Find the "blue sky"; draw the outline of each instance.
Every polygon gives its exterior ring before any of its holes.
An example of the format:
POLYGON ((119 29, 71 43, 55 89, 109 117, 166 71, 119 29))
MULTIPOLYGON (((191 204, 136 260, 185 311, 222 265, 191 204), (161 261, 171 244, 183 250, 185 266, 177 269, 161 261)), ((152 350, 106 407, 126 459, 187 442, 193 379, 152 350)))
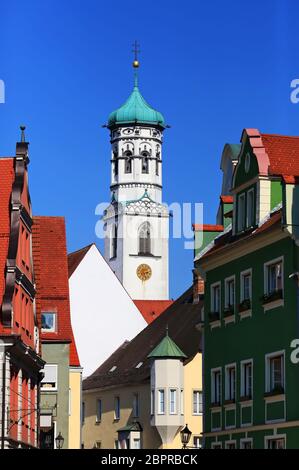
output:
MULTIPOLYGON (((25 123, 30 144, 30 185, 34 214, 65 215, 67 224, 68 249, 72 251, 96 240, 94 228, 97 219, 94 213, 97 203, 108 200, 110 171, 109 135, 106 129, 101 128, 110 112, 124 102, 131 90, 133 82, 131 44, 137 38, 141 45, 140 89, 148 102, 163 113, 171 127, 165 134, 163 177, 165 202, 203 202, 205 222, 214 223, 221 182, 219 165, 222 148, 226 142, 238 143, 243 127, 255 127, 267 133, 299 134, 299 106, 290 102, 290 81, 299 77, 298 56, 298 25, 299 4, 297 0, 253 0, 246 2, 227 0, 174 2, 170 1, 135 2, 83 0, 16 0, 2 3, 0 23, 0 77, 6 84, 6 104, 0 104, 0 155, 13 155, 20 124, 25 123)), ((171 295, 176 298, 192 281, 192 252, 184 250, 184 241, 179 239, 170 241, 170 271, 171 295)))

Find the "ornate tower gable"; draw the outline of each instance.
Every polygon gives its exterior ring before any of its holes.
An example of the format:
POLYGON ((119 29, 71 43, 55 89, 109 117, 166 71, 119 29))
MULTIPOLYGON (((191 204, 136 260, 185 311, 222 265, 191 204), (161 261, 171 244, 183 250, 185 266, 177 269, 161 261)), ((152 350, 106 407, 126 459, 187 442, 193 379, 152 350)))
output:
POLYGON ((136 214, 149 216, 168 217, 169 213, 167 208, 164 204, 158 203, 151 199, 146 189, 144 194, 141 198, 134 201, 127 201, 125 204, 125 214, 136 214))

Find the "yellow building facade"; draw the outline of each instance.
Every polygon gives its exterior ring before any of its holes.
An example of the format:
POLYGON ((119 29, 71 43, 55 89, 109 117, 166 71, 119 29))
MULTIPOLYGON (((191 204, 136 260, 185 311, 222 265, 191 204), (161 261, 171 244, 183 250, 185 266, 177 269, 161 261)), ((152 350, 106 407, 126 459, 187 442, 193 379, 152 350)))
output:
MULTIPOLYGON (((130 423, 139 422, 142 428, 140 435, 140 447, 146 449, 180 449, 182 446, 179 429, 172 442, 163 445, 157 429, 151 425, 151 393, 150 380, 146 383, 102 389, 89 390, 83 391, 84 411, 84 420, 82 432, 82 441, 85 448, 94 448, 111 449, 120 447, 119 435, 118 430, 124 428, 130 423), (120 408, 120 415, 118 420, 115 416, 115 401, 119 396, 120 408), (134 414, 134 401, 138 395, 139 401, 139 412, 134 414), (99 401, 101 401, 101 416, 98 415, 99 408, 99 401)), ((188 427, 192 433, 189 445, 191 447, 200 447, 202 432, 202 413, 201 402, 199 402, 199 409, 196 409, 196 399, 198 392, 202 397, 202 358, 199 351, 192 359, 184 365, 184 401, 183 405, 184 417, 184 424, 188 424, 188 427)))
POLYGON ((69 375, 69 444, 68 449, 81 449, 81 415, 82 393, 82 368, 70 368, 69 375))

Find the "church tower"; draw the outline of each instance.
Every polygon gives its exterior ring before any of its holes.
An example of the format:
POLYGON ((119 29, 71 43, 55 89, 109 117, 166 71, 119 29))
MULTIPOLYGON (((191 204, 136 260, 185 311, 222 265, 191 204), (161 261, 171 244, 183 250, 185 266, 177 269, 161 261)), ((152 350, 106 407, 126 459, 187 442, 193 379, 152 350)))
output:
POLYGON ((132 299, 157 300, 164 300, 169 298, 168 271, 169 213, 167 207, 162 204, 162 149, 163 133, 166 127, 162 114, 151 107, 142 96, 139 89, 137 72, 139 65, 136 46, 133 66, 135 70, 134 88, 126 102, 109 116, 107 127, 110 131, 111 149, 111 202, 104 215, 105 243, 105 258, 132 299))

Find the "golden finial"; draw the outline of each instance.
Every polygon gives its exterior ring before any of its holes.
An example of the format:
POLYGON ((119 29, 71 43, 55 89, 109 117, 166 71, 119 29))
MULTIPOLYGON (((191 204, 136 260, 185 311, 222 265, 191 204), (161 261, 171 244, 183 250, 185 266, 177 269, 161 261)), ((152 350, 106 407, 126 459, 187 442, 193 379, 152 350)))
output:
POLYGON ((133 45, 133 49, 132 51, 134 54, 133 68, 138 69, 140 64, 138 60, 138 55, 140 52, 139 45, 136 39, 133 45))

